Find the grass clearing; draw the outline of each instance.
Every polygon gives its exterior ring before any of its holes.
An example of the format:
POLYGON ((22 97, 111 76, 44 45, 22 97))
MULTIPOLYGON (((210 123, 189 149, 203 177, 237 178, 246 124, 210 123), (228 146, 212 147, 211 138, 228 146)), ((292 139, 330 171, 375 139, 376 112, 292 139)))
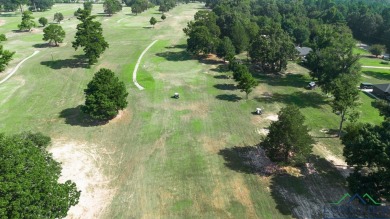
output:
MULTIPOLYGON (((80 142, 95 146, 86 155, 107 182, 95 186, 103 186, 111 191, 112 199, 106 201, 106 207, 92 216, 103 218, 280 218, 303 217, 314 218, 318 216, 323 203, 336 199, 345 192, 340 175, 325 159, 314 156, 312 160, 318 173, 304 177, 291 175, 272 177, 261 175, 249 165, 256 156, 253 146, 259 143, 263 135, 256 130, 266 129, 281 107, 290 104, 298 105, 306 117, 306 121, 317 141, 333 154, 340 157, 342 150, 339 140, 331 136, 330 132, 338 127, 339 117, 333 113, 329 105, 329 99, 318 90, 310 91, 304 88, 310 80, 307 70, 293 63, 289 64, 287 73, 281 76, 255 74, 260 83, 248 100, 244 100, 245 94, 236 89, 234 81, 225 75, 218 61, 199 61, 185 51, 185 38, 182 30, 202 5, 197 3, 179 5, 169 12, 165 21, 157 23, 154 29, 148 28, 150 16, 160 17, 160 13, 154 8, 136 16, 131 15, 130 7, 124 7, 123 11, 111 17, 98 16, 110 47, 99 60, 97 64, 88 69, 79 60, 82 50, 75 51, 71 46, 77 21, 72 14, 81 4, 56 4, 51 11, 34 13, 36 20, 43 15, 50 20, 55 12, 64 13, 65 19, 61 24, 67 33, 63 45, 53 48, 43 46, 42 32, 18 33, 13 31, 21 19, 20 15, 0 18, 6 22, 1 27, 0 33, 6 33, 9 39, 4 44, 5 48, 17 52, 10 68, 37 50, 42 51, 27 61, 8 81, 0 86, 0 129, 8 134, 26 130, 41 131, 56 139, 64 139, 67 143, 80 142), (79 107, 84 101, 83 91, 95 72, 101 67, 110 68, 126 83, 129 93, 127 109, 115 120, 105 125, 99 126, 83 123, 79 107), (136 61, 143 50, 156 39, 160 40, 144 55, 138 70, 137 81, 146 89, 140 92, 132 82, 132 74, 136 61), (264 108, 264 116, 255 116, 250 113, 258 106, 264 108), (180 93, 180 99, 170 98, 176 92, 180 93)), ((362 114, 361 121, 381 122, 379 116, 374 113, 362 114)), ((363 97, 364 107, 361 111, 376 110, 370 106, 371 99, 363 97)), ((94 4, 93 14, 103 12, 102 5, 94 4)), ((90 185, 83 194, 94 195, 90 185)), ((73 146, 77 152, 83 152, 83 147, 73 146)), ((371 74, 372 80, 383 80, 371 74)), ((322 154, 316 146, 315 153, 322 154)), ((77 159, 76 151, 71 157, 77 159)), ((95 206, 85 205, 91 209, 95 206)))

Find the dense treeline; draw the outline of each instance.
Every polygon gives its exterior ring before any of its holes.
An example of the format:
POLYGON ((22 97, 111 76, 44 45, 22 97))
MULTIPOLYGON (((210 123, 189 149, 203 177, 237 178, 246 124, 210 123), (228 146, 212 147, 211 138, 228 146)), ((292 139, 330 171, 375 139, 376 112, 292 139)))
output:
POLYGON ((22 6, 24 5, 28 5, 30 11, 43 11, 51 9, 51 8, 54 4, 54 0, 0 0, 0 10, 3 11, 14 11, 18 9, 19 8, 21 12, 23 11, 22 6))

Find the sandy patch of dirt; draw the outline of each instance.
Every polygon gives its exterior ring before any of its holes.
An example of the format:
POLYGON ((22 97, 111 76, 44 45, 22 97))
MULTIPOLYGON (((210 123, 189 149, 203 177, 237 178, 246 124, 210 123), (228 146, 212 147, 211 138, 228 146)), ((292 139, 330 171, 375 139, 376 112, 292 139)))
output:
POLYGON ((0 18, 0 26, 2 26, 7 22, 5 20, 1 20, 0 18))
POLYGON ((353 168, 349 167, 346 162, 342 159, 335 156, 321 144, 315 144, 316 148, 322 153, 326 160, 327 160, 332 163, 335 167, 341 174, 345 178, 349 176, 349 174, 353 172, 353 168))
POLYGON ((265 135, 264 136, 268 135, 269 131, 270 130, 266 128, 262 128, 260 129, 256 129, 256 132, 261 135, 265 135))
POLYGON ((123 110, 120 110, 118 114, 114 119, 110 120, 108 124, 121 123, 129 124, 131 122, 132 118, 132 112, 131 112, 127 109, 123 110))
POLYGON ((217 139, 211 138, 207 136, 204 136, 200 138, 200 140, 202 143, 203 147, 207 152, 212 154, 216 154, 222 149, 226 146, 226 143, 229 137, 229 135, 227 134, 223 134, 223 136, 217 139))
POLYGON ((250 197, 250 192, 246 186, 245 187, 245 183, 241 176, 237 176, 236 178, 235 176, 231 182, 231 186, 233 189, 233 194, 236 199, 244 206, 245 206, 247 210, 246 212, 247 218, 256 218, 257 216, 252 201, 250 197))
POLYGON ((59 182, 64 182, 67 180, 71 180, 76 183, 78 190, 81 190, 79 202, 76 206, 71 207, 66 218, 77 219, 75 218, 91 219, 98 218, 103 215, 104 211, 111 201, 116 191, 109 186, 110 179, 102 173, 102 170, 97 165, 97 161, 102 159, 98 153, 100 149, 96 145, 92 145, 85 143, 73 141, 68 141, 64 139, 53 140, 53 144, 49 151, 53 154, 53 158, 57 161, 61 163, 62 168, 61 177, 59 178, 59 182))
POLYGON ((272 121, 277 121, 278 119, 278 115, 274 114, 275 115, 270 115, 265 118, 272 121))
POLYGON ((372 77, 365 75, 366 74, 361 74, 362 77, 367 78, 372 78, 372 77))
POLYGON ((182 115, 182 119, 184 120, 195 117, 200 118, 206 118, 208 114, 209 110, 209 105, 203 102, 195 102, 191 103, 177 104, 170 102, 165 102, 162 107, 163 109, 168 110, 172 109, 176 111, 182 111, 186 110, 190 111, 188 114, 182 115))

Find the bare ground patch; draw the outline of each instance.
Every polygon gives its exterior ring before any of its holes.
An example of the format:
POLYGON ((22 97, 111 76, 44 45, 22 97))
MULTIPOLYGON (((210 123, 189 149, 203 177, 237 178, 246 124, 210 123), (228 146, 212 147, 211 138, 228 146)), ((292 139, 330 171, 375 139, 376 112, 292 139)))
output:
POLYGON ((209 107, 207 103, 203 102, 199 102, 183 103, 177 104, 170 102, 167 101, 162 104, 161 108, 162 108, 166 110, 185 111, 189 111, 189 112, 183 115, 181 115, 181 119, 184 121, 188 120, 191 118, 202 118, 202 119, 207 117, 209 111, 209 107))
POLYGON ((0 19, 0 26, 2 26, 7 22, 5 20, 0 19))
POLYGON ((127 109, 123 110, 120 110, 118 114, 114 119, 110 120, 108 124, 112 124, 119 123, 129 124, 131 122, 132 118, 132 112, 127 109))
POLYGON ((78 218, 89 219, 97 218, 101 217, 110 203, 116 191, 109 185, 111 181, 109 177, 103 174, 102 170, 97 165, 97 161, 101 158, 98 152, 99 148, 95 145, 73 141, 68 141, 64 139, 58 139, 53 141, 53 145, 49 150, 53 155, 54 159, 61 163, 62 169, 61 176, 59 180, 60 182, 64 182, 67 180, 71 180, 76 183, 78 190, 81 190, 79 202, 76 206, 71 207, 66 218, 70 218, 74 219, 78 218))
POLYGON ((322 153, 326 160, 327 160, 332 163, 335 168, 340 172, 342 176, 346 178, 353 170, 353 168, 349 167, 346 162, 342 159, 337 157, 334 155, 322 145, 318 143, 315 147, 322 153))
POLYGON ((222 137, 221 137, 217 139, 211 138, 207 136, 201 137, 200 140, 202 143, 203 147, 207 152, 212 154, 216 154, 222 149, 225 147, 229 137, 228 134, 223 134, 222 137))
POLYGON ((233 188, 233 194, 236 199, 244 206, 245 206, 247 210, 246 212, 247 218, 255 218, 257 217, 255 209, 252 201, 251 198, 249 189, 245 186, 245 183, 241 176, 235 176, 231 182, 231 188, 233 188))

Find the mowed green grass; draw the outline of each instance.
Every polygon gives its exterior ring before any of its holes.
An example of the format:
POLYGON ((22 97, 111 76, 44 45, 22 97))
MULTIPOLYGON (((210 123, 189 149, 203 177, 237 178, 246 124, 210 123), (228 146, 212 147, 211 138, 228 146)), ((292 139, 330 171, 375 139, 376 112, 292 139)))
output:
MULTIPOLYGON (((3 44, 6 48, 17 52, 12 67, 35 50, 42 51, 26 62, 10 80, 0 86, 0 130, 7 133, 14 133, 27 130, 40 131, 50 136, 55 140, 78 142, 97 146, 99 158, 97 164, 111 180, 110 186, 115 190, 114 198, 101 217, 107 218, 288 218, 305 215, 309 218, 322 209, 321 204, 338 199, 344 192, 342 182, 334 169, 326 165, 327 161, 316 162, 319 171, 318 175, 306 177, 274 177, 261 176, 252 167, 247 165, 244 151, 259 143, 264 135, 260 134, 260 130, 267 127, 280 108, 288 104, 297 104, 306 118, 306 122, 319 145, 339 156, 343 153, 340 142, 322 130, 338 129, 339 117, 333 113, 329 105, 329 99, 318 90, 310 91, 304 88, 310 80, 307 70, 291 62, 286 75, 278 77, 260 74, 253 75, 261 82, 250 96, 250 100, 244 100, 245 94, 236 89, 234 80, 225 78, 226 72, 219 72, 220 61, 200 62, 185 51, 185 38, 182 30, 202 4, 180 5, 168 13, 165 21, 157 23, 155 28, 150 29, 149 20, 152 15, 160 21, 161 14, 154 8, 136 16, 131 15, 130 8, 125 7, 123 11, 111 17, 101 16, 102 5, 94 5, 93 13, 99 15, 97 19, 102 23, 105 36, 110 45, 97 64, 88 69, 84 68, 78 57, 83 51, 75 51, 71 46, 77 22, 72 13, 81 5, 71 4, 59 4, 49 11, 33 14, 37 19, 42 16, 51 18, 55 12, 61 12, 66 16, 62 24, 67 34, 63 45, 55 48, 43 47, 41 28, 29 33, 13 33, 21 16, 0 17, 7 22, 0 28, 0 33, 6 33, 9 40, 3 44), (129 92, 129 105, 120 119, 115 122, 100 126, 90 126, 79 121, 83 118, 78 108, 84 101, 83 90, 98 68, 111 68, 125 82, 129 92), (138 71, 138 81, 146 90, 140 91, 132 84, 132 71, 141 52, 155 39, 159 40, 145 55, 138 71), (265 108, 264 115, 256 116, 251 113, 257 107, 265 108), (176 92, 180 93, 180 99, 170 98, 176 92), (332 194, 328 194, 328 188, 332 188, 332 194)), ((361 121, 379 123, 381 119, 376 113, 362 113, 361 121)), ((362 95, 364 107, 359 109, 363 112, 378 112, 369 104, 371 100, 362 95)))

